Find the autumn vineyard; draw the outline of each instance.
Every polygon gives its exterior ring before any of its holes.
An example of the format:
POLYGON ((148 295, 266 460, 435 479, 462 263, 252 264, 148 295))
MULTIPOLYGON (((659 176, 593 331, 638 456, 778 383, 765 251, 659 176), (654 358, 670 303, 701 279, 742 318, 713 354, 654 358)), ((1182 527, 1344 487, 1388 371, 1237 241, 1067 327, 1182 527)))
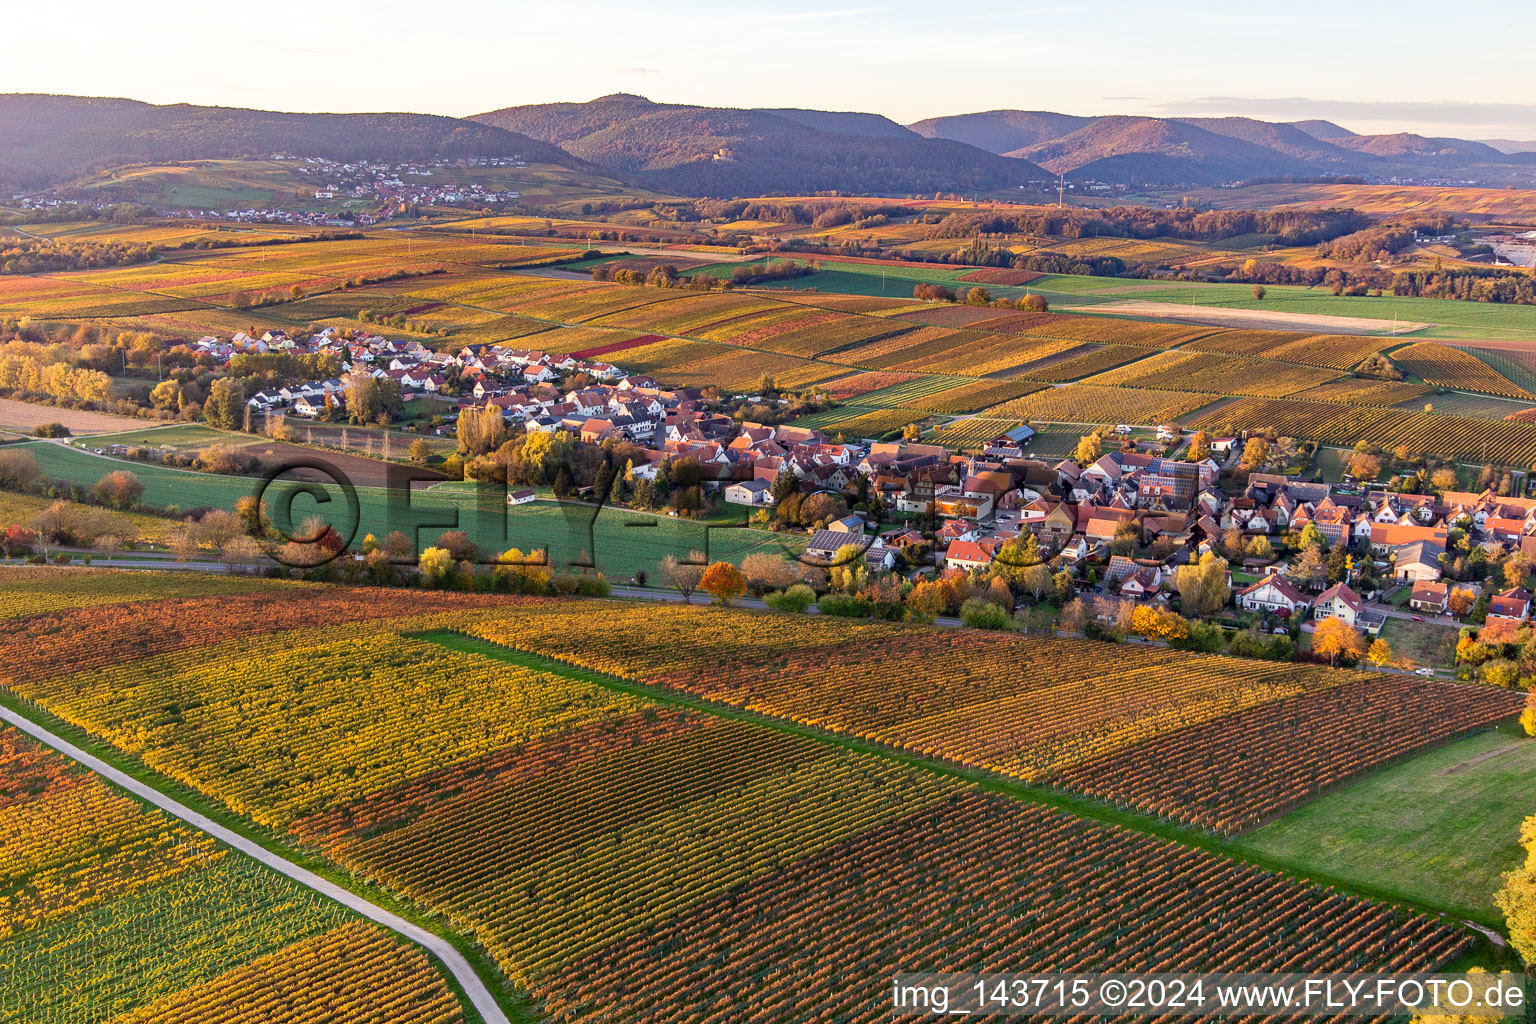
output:
MULTIPOLYGON (((312 856, 444 923, 554 1021, 887 1018, 879 991, 846 984, 898 959, 918 969, 1425 969, 1451 964, 1475 946, 1473 932, 1160 837, 1154 827, 1096 821, 1049 805, 1050 794, 1222 836, 1242 831, 1377 765, 1518 712, 1516 694, 1428 681, 1394 684, 1353 673, 1162 650, 714 608, 371 590, 224 577, 149 578, 136 596, 102 572, 3 570, 0 677, 7 701, 89 737, 269 835, 278 848, 312 856), (959 768, 1022 785, 1013 795, 990 791, 959 768)), ((469 1020, 439 962, 411 943, 140 803, 31 738, 0 728, 0 964, 7 976, 0 1021, 400 1021, 445 1024, 469 1020)))

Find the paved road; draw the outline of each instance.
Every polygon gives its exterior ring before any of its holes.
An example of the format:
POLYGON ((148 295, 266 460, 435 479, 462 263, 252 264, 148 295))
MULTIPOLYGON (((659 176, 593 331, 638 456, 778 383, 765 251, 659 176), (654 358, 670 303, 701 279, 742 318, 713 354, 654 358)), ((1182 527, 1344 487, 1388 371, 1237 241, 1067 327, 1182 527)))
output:
POLYGON ((446 940, 275 854, 109 765, 22 716, 0 706, 0 719, 23 731, 134 795, 212 836, 231 847, 299 883, 347 907, 364 917, 416 943, 438 958, 458 982, 487 1024, 509 1024, 508 1019, 467 960, 446 940))

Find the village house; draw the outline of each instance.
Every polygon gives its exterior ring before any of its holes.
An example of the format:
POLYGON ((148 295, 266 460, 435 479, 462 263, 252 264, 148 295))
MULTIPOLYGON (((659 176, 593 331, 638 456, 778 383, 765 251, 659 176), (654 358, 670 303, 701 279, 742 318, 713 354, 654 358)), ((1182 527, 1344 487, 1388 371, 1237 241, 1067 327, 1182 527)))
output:
POLYGON ((1523 621, 1529 617, 1532 595, 1520 586, 1499 592, 1490 599, 1487 618, 1519 621, 1523 621))
POLYGON ((1443 551, 1448 539, 1448 531, 1445 527, 1423 526, 1411 523, 1401 523, 1395 524, 1375 523, 1372 527, 1370 540, 1373 553, 1380 555, 1389 555, 1408 545, 1423 541, 1435 544, 1443 551))
POLYGON ((1346 584, 1341 582, 1333 585, 1323 592, 1314 603, 1314 617, 1318 619, 1335 618, 1354 628, 1364 607, 1364 599, 1346 584))
POLYGON ((806 558, 818 564, 827 565, 833 563, 837 552, 842 548, 850 545, 864 549, 868 543, 862 536, 849 535, 849 533, 822 529, 816 532, 807 543, 804 552, 806 558))
POLYGON ((1277 573, 1272 573, 1240 590, 1237 595, 1237 606, 1243 610, 1282 614, 1288 616, 1310 605, 1309 599, 1277 573))
POLYGON ((944 564, 946 568, 963 570, 984 569, 991 565, 994 560, 992 553, 976 541, 962 540, 953 543, 947 548, 944 557, 944 564))
POLYGON ((726 486, 722 492, 727 502, 744 505, 757 505, 772 504, 772 495, 769 481, 761 479, 752 479, 733 483, 726 486))
POLYGON ((1407 544, 1397 550, 1393 568, 1393 578, 1400 582, 1437 581, 1443 576, 1439 560, 1444 551, 1444 545, 1425 540, 1418 540, 1407 544))
POLYGON ((1448 611, 1449 586, 1442 582, 1419 581, 1413 584, 1408 604, 1411 609, 1431 615, 1442 615, 1448 611))

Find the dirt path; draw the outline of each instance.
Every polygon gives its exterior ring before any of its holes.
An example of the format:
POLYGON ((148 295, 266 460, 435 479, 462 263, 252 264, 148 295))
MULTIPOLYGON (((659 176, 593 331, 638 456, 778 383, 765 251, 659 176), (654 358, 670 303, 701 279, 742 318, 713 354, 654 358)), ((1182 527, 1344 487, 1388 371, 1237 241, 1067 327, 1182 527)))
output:
POLYGON ((260 846, 126 774, 9 709, 0 707, 0 719, 47 745, 146 802, 208 834, 245 855, 374 922, 419 945, 438 958, 462 988, 486 1024, 509 1024, 508 1019, 468 961, 446 940, 398 916, 260 846))
POLYGON ((1506 745, 1486 751, 1459 763, 1440 769, 1436 774, 1443 775, 1450 775, 1464 769, 1512 752, 1520 747, 1519 741, 1512 741, 1506 745))
MULTIPOLYGON (((1287 312, 1276 310, 1256 310, 1141 300, 1121 300, 1092 306, 1062 307, 1064 311, 1091 313, 1111 313, 1149 317, 1193 324, 1255 329, 1294 330, 1325 333, 1366 335, 1393 331, 1393 322, 1369 318, 1287 312)), ((1396 334, 1407 334, 1433 325, 1424 322, 1397 321, 1396 334)))

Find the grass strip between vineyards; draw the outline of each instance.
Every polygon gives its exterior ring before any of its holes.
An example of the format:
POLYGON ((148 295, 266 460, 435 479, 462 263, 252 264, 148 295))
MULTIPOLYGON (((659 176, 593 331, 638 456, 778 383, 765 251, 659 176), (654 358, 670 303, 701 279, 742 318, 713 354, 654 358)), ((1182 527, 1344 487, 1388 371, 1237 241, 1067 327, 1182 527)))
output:
POLYGON ((1304 874, 1285 861, 1257 855, 1219 837, 1100 802, 969 767, 905 752, 871 741, 832 732, 664 688, 636 683, 450 630, 435 630, 412 635, 462 653, 478 654, 515 665, 585 681, 667 705, 686 708, 725 719, 736 720, 816 740, 853 751, 881 756, 920 770, 934 772, 970 782, 983 790, 1055 808, 1081 817, 1137 831, 1276 872, 1295 879, 1326 885, 1339 891, 1375 901, 1391 903, 1456 922, 1469 921, 1484 928, 1503 932, 1503 921, 1492 915, 1469 917, 1418 898, 1410 893, 1371 886, 1323 874, 1304 874))

